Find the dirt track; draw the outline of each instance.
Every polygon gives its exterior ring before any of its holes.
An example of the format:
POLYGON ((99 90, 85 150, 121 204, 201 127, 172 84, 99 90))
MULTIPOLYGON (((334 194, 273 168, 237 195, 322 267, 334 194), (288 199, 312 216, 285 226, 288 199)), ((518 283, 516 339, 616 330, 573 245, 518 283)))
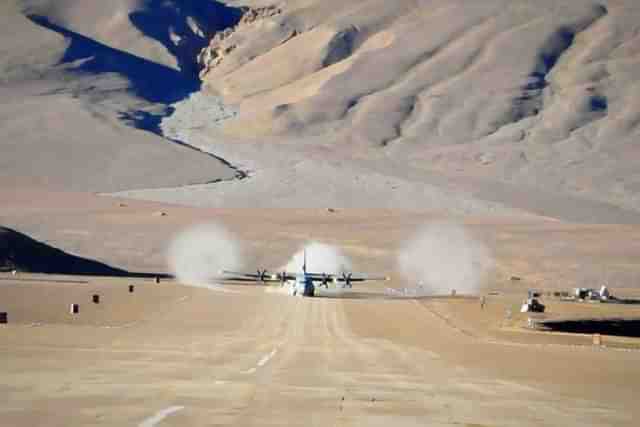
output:
MULTIPOLYGON (((433 313, 439 307, 430 301, 370 299, 294 298, 251 286, 226 287, 227 293, 147 282, 138 284, 135 294, 128 294, 124 281, 113 280, 99 283, 58 285, 66 288, 55 293, 60 297, 44 305, 23 305, 14 322, 0 329, 0 350, 3 360, 3 402, 0 408, 5 425, 141 425, 156 415, 161 425, 403 425, 541 425, 634 425, 633 380, 640 376, 637 366, 638 353, 567 346, 534 347, 496 344, 459 331, 433 313), (78 318, 66 314, 65 298, 79 300, 93 293, 97 285, 103 294, 102 305, 82 304, 78 318), (580 378, 585 372, 594 378, 580 378)), ((37 285, 7 284, 0 287, 1 300, 12 309, 21 301, 36 301, 37 285)))
MULTIPOLYGON (((341 298, 296 299, 253 286, 200 289, 135 280, 136 293, 126 292, 131 280, 0 274, 0 312, 9 312, 9 325, 0 325, 0 426, 311 425, 637 425, 640 387, 639 341, 604 338, 605 347, 591 345, 592 337, 525 332, 517 310, 529 288, 546 291, 609 285, 616 295, 637 292, 640 275, 640 207, 637 139, 640 129, 637 36, 638 0, 470 1, 286 0, 281 14, 235 33, 225 63, 205 76, 207 86, 223 98, 201 91, 195 75, 185 75, 209 33, 230 25, 203 12, 201 1, 8 0, 0 9, 0 226, 11 227, 51 246, 131 271, 153 275, 167 273, 167 248, 174 235, 191 226, 212 222, 224 226, 244 244, 246 267, 278 268, 305 243, 319 241, 342 248, 357 270, 395 277, 388 285, 400 290, 423 277, 400 280, 396 260, 405 243, 427 224, 454 222, 489 248, 496 266, 478 291, 491 296, 483 312, 474 299, 392 300, 378 297, 383 289, 375 284, 341 298), (69 303, 81 303, 79 316, 68 315, 69 303), (89 302, 96 291, 103 297, 100 306, 89 302), (504 322, 506 311, 516 313, 512 322, 504 322)), ((546 301, 549 315, 640 315, 639 308, 546 301)), ((439 249, 456 269, 461 251, 439 249)), ((264 1, 243 0, 242 5, 263 5, 264 1)), ((419 258, 433 263, 432 250, 419 258)))

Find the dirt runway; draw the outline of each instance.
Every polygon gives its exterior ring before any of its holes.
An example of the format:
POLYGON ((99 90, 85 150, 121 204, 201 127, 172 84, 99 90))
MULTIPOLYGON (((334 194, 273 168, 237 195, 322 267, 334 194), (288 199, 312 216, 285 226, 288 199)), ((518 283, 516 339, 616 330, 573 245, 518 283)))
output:
POLYGON ((38 305, 38 285, 7 281, 0 288, 3 304, 19 314, 14 322, 0 328, 0 352, 3 361, 0 410, 4 425, 58 426, 79 425, 176 425, 626 425, 633 425, 632 378, 638 378, 638 352, 576 349, 570 346, 538 347, 500 345, 460 331, 433 313, 442 302, 372 298, 294 298, 256 286, 229 286, 226 293, 167 284, 139 283, 134 294, 128 294, 125 279, 94 279, 88 284, 57 284, 59 298, 38 305), (81 300, 99 287, 103 295, 100 306, 83 302, 78 316, 66 314, 65 299, 81 300), (602 368, 592 372, 602 384, 591 381, 576 384, 570 380, 594 365, 602 368), (35 301, 34 305, 19 305, 19 301, 35 301), (618 367, 626 366, 622 376, 618 367))

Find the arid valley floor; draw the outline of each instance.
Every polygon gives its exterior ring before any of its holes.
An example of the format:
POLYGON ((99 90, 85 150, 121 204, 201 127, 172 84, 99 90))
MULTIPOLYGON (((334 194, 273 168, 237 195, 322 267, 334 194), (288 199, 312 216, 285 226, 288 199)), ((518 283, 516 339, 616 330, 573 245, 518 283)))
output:
MULTIPOLYGON (((640 336, 534 331, 529 321, 615 318, 640 322, 640 305, 568 301, 557 293, 606 285, 617 298, 640 299, 640 2, 633 0, 6 0, 0 3, 0 427, 273 425, 326 426, 638 426, 640 418, 640 336), (216 277, 187 286, 170 255, 177 235, 205 224, 227 234, 205 234, 186 260, 202 258, 209 267, 277 272, 313 241, 341 251, 354 271, 392 278, 384 282, 355 283, 352 290, 324 289, 317 298, 294 298, 277 284, 219 282, 216 277), (539 291, 546 313, 520 313, 529 290, 539 291)), ((310 252, 309 269, 318 268, 318 258, 310 252)))
MULTIPOLYGON (((633 425, 639 415, 635 400, 640 379, 640 342, 636 339, 604 337, 604 346, 593 346, 591 336, 527 331, 526 314, 517 313, 528 287, 544 290, 567 289, 589 276, 607 281, 619 295, 634 295, 633 281, 640 273, 633 261, 640 253, 637 226, 574 225, 543 219, 460 219, 473 234, 489 244, 496 259, 495 271, 480 292, 488 299, 482 311, 477 296, 450 298, 391 298, 384 289, 408 286, 396 277, 390 283, 365 285, 343 293, 326 292, 319 298, 289 297, 276 286, 226 284, 208 289, 188 287, 164 278, 158 285, 151 279, 5 274, 0 279, 0 301, 11 318, 0 330, 0 353, 3 359, 0 409, 4 425, 149 425, 153 421, 168 425, 633 425), (550 254, 548 244, 562 245, 561 256, 550 254), (78 315, 68 314, 70 303, 80 303, 78 315), (102 295, 99 306, 90 302, 93 293, 102 295), (511 274, 521 275, 522 281, 509 281, 511 274)), ((60 193, 54 204, 39 197, 14 194, 4 222, 18 224, 54 245, 74 234, 78 253, 116 263, 125 253, 128 261, 119 263, 135 271, 164 272, 164 247, 172 234, 190 225, 209 221, 223 224, 246 242, 248 257, 260 265, 278 265, 309 238, 341 245, 359 270, 394 274, 395 250, 420 224, 443 219, 425 213, 369 210, 224 210, 183 207, 89 195, 60 193), (44 211, 59 232, 48 234, 36 231, 44 211), (152 215, 161 209, 167 216, 152 215)), ((547 298, 547 315, 640 316, 640 307, 566 303, 547 298)))
MULTIPOLYGON (((284 297, 251 287, 238 287, 223 293, 168 284, 139 283, 134 295, 129 295, 123 281, 93 280, 88 284, 47 284, 48 292, 41 292, 42 283, 14 282, 12 296, 22 297, 22 307, 9 299, 17 324, 2 329, 3 381, 2 417, 6 425, 137 425, 168 407, 184 408, 164 420, 161 425, 484 425, 633 425, 638 414, 634 404, 638 351, 592 348, 587 341, 572 344, 570 340, 544 339, 519 345, 509 340, 488 339, 486 331, 460 331, 457 317, 449 318, 450 304, 473 317, 479 316, 477 301, 434 301, 333 298, 304 299, 284 297), (65 314, 68 300, 86 301, 91 292, 100 291, 103 301, 99 307, 84 303, 77 318, 65 314), (24 301, 47 299, 46 307, 24 307, 24 301)), ((503 309, 503 300, 488 303, 503 309)), ((2 284, 4 302, 8 285, 2 284)))

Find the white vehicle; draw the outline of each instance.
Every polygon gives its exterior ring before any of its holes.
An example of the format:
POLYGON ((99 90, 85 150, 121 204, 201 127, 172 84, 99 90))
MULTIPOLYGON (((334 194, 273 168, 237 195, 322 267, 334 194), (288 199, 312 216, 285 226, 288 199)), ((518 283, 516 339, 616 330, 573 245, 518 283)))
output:
POLYGON ((282 286, 289 285, 291 295, 312 297, 316 295, 316 283, 328 289, 330 282, 342 288, 351 288, 354 282, 390 280, 390 277, 371 277, 344 272, 339 274, 315 273, 311 273, 307 272, 307 259, 305 250, 302 271, 298 273, 284 272, 271 274, 266 270, 262 270, 258 269, 256 273, 244 273, 228 271, 223 271, 224 274, 229 276, 226 280, 253 280, 264 283, 271 282, 280 282, 282 286))

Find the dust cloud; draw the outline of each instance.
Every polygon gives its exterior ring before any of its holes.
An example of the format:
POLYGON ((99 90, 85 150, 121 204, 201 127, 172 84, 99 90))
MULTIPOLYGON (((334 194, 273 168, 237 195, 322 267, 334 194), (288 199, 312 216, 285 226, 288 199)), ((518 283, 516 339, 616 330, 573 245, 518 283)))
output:
POLYGON ((494 266, 494 261, 487 247, 475 239, 461 226, 448 223, 429 224, 416 233, 400 250, 397 261, 399 270, 406 282, 424 294, 449 294, 454 289, 459 293, 472 294, 478 292, 487 275, 494 266))
POLYGON ((202 224, 188 229, 177 235, 168 248, 168 263, 171 271, 180 283, 187 285, 209 288, 211 282, 221 275, 221 270, 237 270, 242 268, 242 259, 240 247, 236 240, 226 229, 216 224, 202 224))
POLYGON ((332 274, 341 273, 347 271, 351 271, 351 262, 349 258, 343 254, 341 250, 331 245, 317 242, 310 242, 302 249, 295 253, 283 269, 289 272, 302 272, 302 268, 304 261, 304 253, 306 250, 307 264, 307 272, 332 274))

